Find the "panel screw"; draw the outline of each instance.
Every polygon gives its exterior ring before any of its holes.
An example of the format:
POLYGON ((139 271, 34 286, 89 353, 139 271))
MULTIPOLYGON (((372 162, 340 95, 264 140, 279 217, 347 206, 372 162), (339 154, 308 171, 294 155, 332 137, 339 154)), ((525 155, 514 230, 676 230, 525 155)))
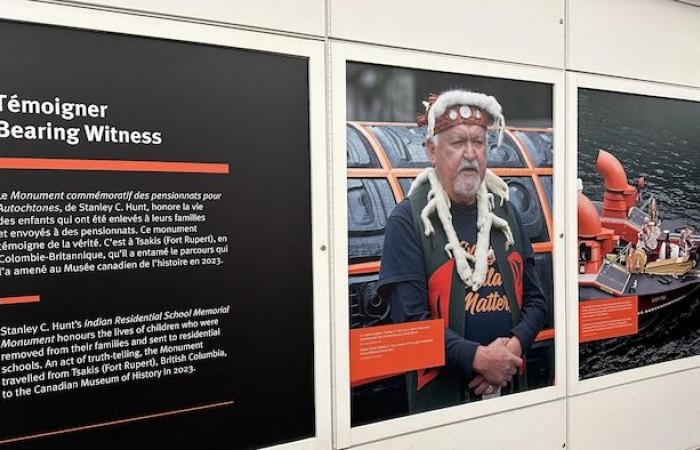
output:
POLYGON ((560 233, 559 237, 562 238, 564 237, 564 233, 560 233))
POLYGON ((564 22, 564 20, 563 19, 559 19, 559 24, 563 24, 564 22))
POLYGON ((326 246, 324 245, 323 244, 320 248, 321 251, 325 251, 326 250, 326 246))
POLYGON ((565 448, 566 447, 566 443, 564 443, 566 442, 562 443, 562 448, 565 448))

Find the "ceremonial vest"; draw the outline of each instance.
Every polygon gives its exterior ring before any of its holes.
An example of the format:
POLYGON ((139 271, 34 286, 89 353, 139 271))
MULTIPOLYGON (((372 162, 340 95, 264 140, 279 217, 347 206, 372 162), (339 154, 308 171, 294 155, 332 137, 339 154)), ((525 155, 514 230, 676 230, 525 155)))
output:
MULTIPOLYGON (((440 220, 435 217, 430 218, 435 231, 431 236, 425 236, 420 215, 427 202, 427 194, 430 188, 429 182, 416 187, 408 198, 411 205, 413 224, 421 240, 428 285, 428 301, 431 318, 436 319, 443 318, 446 326, 463 337, 465 332, 465 297, 468 289, 456 271, 454 261, 448 257, 444 247, 448 242, 440 220)), ((520 311, 522 304, 524 265, 520 230, 509 203, 500 204, 500 198, 496 195, 494 214, 506 220, 516 240, 515 244, 506 249, 506 239, 503 233, 495 227, 491 227, 490 240, 503 281, 504 291, 508 298, 513 326, 520 321, 520 311)), ((410 412, 419 412, 456 405, 469 400, 465 379, 454 371, 438 367, 410 372, 407 376, 408 404, 410 412)), ((516 390, 525 390, 527 385, 523 371, 514 380, 516 390)))

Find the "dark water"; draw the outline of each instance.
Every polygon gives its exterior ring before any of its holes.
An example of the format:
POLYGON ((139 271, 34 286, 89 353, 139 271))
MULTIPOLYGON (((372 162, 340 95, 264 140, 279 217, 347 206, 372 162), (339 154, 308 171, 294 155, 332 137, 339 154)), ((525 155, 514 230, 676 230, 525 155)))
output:
MULTIPOLYGON (((647 185, 645 192, 652 192, 657 200, 657 208, 663 220, 680 218, 700 230, 700 103, 582 89, 579 92, 579 166, 578 177, 582 179, 585 194, 593 200, 602 200, 604 189, 602 179, 595 170, 595 160, 600 147, 620 159, 630 181, 644 175, 647 185)), ((683 302, 669 312, 667 319, 637 336, 612 339, 580 345, 580 378, 588 378, 656 363, 700 354, 700 298, 696 297, 683 302)))
POLYGON ((700 225, 700 103, 581 89, 579 93, 579 166, 578 177, 583 180, 585 193, 593 200, 602 200, 603 190, 603 180, 595 170, 595 159, 600 148, 610 152, 620 160, 630 180, 644 175, 647 183, 646 192, 653 192, 657 200, 657 208, 664 218, 686 218, 690 224, 700 225))

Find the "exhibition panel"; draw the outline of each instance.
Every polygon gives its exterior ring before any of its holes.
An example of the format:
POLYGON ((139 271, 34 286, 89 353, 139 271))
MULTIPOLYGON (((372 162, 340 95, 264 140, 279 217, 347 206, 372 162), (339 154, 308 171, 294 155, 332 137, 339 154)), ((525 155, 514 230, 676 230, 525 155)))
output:
MULTIPOLYGON (((555 324, 563 324, 563 305, 557 301, 557 292, 563 292, 563 276, 552 261, 563 261, 560 231, 565 225, 552 213, 562 207, 563 193, 553 186, 564 181, 558 174, 564 168, 555 144, 561 136, 556 124, 563 123, 563 85, 555 70, 516 71, 506 65, 367 46, 332 44, 334 192, 335 268, 335 324, 348 323, 349 331, 336 327, 337 412, 338 446, 363 443, 418 428, 425 428, 556 398, 564 392, 563 352, 556 343, 565 341, 555 324), (410 313, 406 305, 391 299, 392 280, 406 280, 407 275, 387 275, 395 232, 396 214, 407 207, 411 182, 431 164, 426 149, 426 125, 416 121, 416 114, 426 110, 421 102, 427 95, 465 86, 490 95, 501 104, 508 126, 494 126, 487 132, 484 165, 503 186, 518 217, 516 242, 526 243, 524 281, 528 293, 524 304, 509 304, 510 293, 503 269, 506 259, 498 266, 500 246, 494 234, 494 258, 489 259, 482 290, 466 294, 461 314, 467 329, 465 345, 488 345, 497 336, 511 336, 510 327, 498 332, 500 316, 515 324, 514 333, 526 325, 537 328, 522 336, 523 349, 529 348, 522 372, 493 395, 485 395, 473 385, 466 396, 438 393, 435 388, 453 370, 450 339, 455 336, 443 321, 442 312, 410 313), (346 148, 347 160, 340 161, 340 148, 346 148), (522 308, 522 319, 515 318, 522 308)), ((401 261, 407 261, 406 244, 400 244, 401 261)), ((467 367, 465 379, 474 380, 478 374, 467 367)), ((522 284, 523 273, 516 273, 512 279, 522 284)), ((459 112, 466 121, 472 116, 465 111, 459 112)), ((482 111, 472 110, 478 119, 482 111)))
POLYGON ((688 449, 700 446, 700 181, 700 0, 592 0, 478 1, 208 0, 0 0, 0 449, 123 449, 127 448, 323 450, 332 449, 688 449))
POLYGON ((0 164, 4 189, 0 194, 3 249, 1 258, 2 414, 0 443, 37 448, 122 448, 135 442, 167 448, 258 448, 292 441, 288 448, 327 448, 330 444, 330 421, 322 411, 330 409, 326 200, 322 52, 320 43, 144 18, 124 20, 126 16, 103 14, 87 29, 75 29, 91 19, 71 20, 69 9, 46 5, 29 18, 12 8, 2 11, 0 53, 6 63, 0 83, 0 164), (271 425, 267 433, 260 433, 260 424, 271 425), (277 83, 279 73, 285 73, 285 83, 277 83))
POLYGON ((694 124, 700 113, 700 95, 697 90, 590 75, 568 74, 569 159, 567 199, 578 208, 569 208, 569 271, 576 274, 577 283, 570 283, 569 312, 570 341, 569 354, 570 393, 581 393, 695 367, 700 363, 700 348, 697 344, 700 303, 697 266, 698 218, 696 143, 700 138, 694 124))

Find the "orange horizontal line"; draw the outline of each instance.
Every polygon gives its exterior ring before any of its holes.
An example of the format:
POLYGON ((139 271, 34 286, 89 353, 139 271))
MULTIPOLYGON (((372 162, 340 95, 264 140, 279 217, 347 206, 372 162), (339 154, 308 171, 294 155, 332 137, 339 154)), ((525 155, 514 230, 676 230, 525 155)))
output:
POLYGON ((28 295, 26 296, 22 296, 4 297, 0 298, 0 305, 22 304, 29 303, 36 303, 40 302, 40 295, 28 295))
POLYGON ((348 178, 385 178, 388 174, 388 170, 384 169, 376 168, 351 168, 347 170, 347 174, 348 178))
POLYGON ((229 174, 229 164, 223 163, 172 162, 162 161, 109 160, 69 159, 34 158, 0 158, 0 169, 58 170, 108 171, 149 172, 194 173, 229 174))
POLYGON ((371 273, 375 273, 379 271, 380 267, 380 261, 374 261, 370 262, 354 264, 349 266, 349 275, 355 275, 371 273))
POLYGON ((401 178, 415 177, 424 169, 416 168, 395 168, 390 171, 394 174, 394 175, 401 178))
POLYGON ((129 423, 149 419, 163 417, 185 413, 216 408, 226 406, 232 405, 234 401, 227 401, 225 402, 215 403, 199 406, 176 410, 168 411, 118 420, 111 421, 90 425, 70 428, 24 436, 2 440, 0 440, 0 444, 5 444, 24 441, 51 436, 65 434, 78 431, 82 431, 104 427, 129 423))
POLYGON ((536 336, 535 341, 538 342, 553 339, 555 334, 554 335, 554 330, 553 328, 551 329, 547 329, 543 330, 536 336))
POLYGON ((553 248, 553 244, 550 242, 540 242, 536 243, 533 243, 532 246, 534 252, 537 253, 542 253, 551 252, 553 248))

